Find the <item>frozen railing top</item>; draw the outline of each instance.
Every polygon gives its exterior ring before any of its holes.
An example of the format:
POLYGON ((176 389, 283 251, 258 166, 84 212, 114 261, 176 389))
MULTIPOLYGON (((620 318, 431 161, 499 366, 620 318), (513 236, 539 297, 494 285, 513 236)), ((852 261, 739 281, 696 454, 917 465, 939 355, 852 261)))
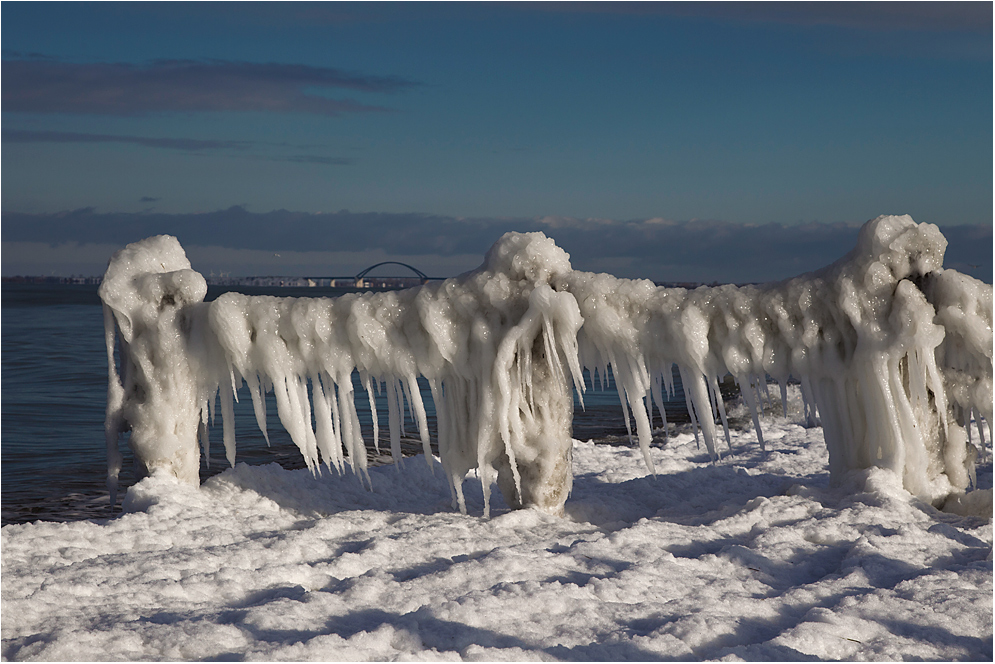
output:
POLYGON ((234 464, 233 399, 243 381, 248 385, 258 424, 266 435, 264 392, 274 391, 279 417, 312 470, 322 463, 341 472, 347 464, 368 481, 363 436, 353 398, 352 375, 357 371, 371 401, 374 441, 380 436, 373 390, 386 391, 392 455, 400 457, 399 426, 405 400, 415 413, 426 454, 430 453, 427 422, 417 383, 419 375, 428 381, 438 417, 438 450, 456 505, 465 511, 461 482, 475 468, 487 496, 495 479, 509 504, 560 511, 571 487, 572 384, 583 394, 582 368, 604 375, 610 364, 649 467, 653 401, 664 419, 662 393, 670 387, 672 364, 678 365, 691 413, 713 458, 718 455, 716 419, 728 430, 718 379, 730 372, 739 383, 763 447, 758 398, 769 374, 781 384, 782 400, 789 375, 801 381, 808 419, 823 423, 834 478, 849 469, 882 466, 901 474, 906 489, 929 501, 969 487, 976 452, 965 429, 973 411, 979 423, 992 417, 992 286, 941 267, 946 241, 936 227, 904 217, 882 216, 864 225, 854 250, 829 267, 786 281, 762 286, 668 289, 648 282, 572 270, 568 255, 541 233, 507 233, 490 249, 478 270, 409 290, 325 298, 281 298, 230 293, 206 304, 204 277, 192 270, 176 238, 161 235, 130 245, 113 256, 99 293, 104 301, 109 373, 107 436, 112 492, 120 466, 118 432, 131 429, 130 444, 145 472, 162 468, 189 482, 198 482, 199 440, 206 447, 208 422, 220 402, 227 459, 234 464), (114 365, 115 328, 120 334, 121 372, 114 365))

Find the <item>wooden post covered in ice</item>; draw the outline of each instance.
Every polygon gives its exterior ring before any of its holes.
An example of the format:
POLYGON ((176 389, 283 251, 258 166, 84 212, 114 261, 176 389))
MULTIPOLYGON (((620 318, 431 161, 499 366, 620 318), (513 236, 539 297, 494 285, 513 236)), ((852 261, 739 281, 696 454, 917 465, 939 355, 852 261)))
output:
POLYGON ((230 293, 206 304, 204 278, 192 270, 176 238, 160 236, 129 245, 112 258, 99 293, 104 303, 109 369, 107 437, 112 492, 120 466, 118 433, 131 429, 130 444, 143 471, 163 470, 191 483, 198 482, 199 444, 207 445, 207 422, 219 397, 228 461, 235 463, 233 397, 243 381, 248 385, 260 428, 266 433, 264 394, 274 391, 279 417, 313 470, 320 462, 341 472, 347 464, 368 481, 364 441, 354 403, 352 376, 356 371, 370 396, 375 440, 380 433, 372 391, 386 389, 392 454, 400 458, 399 429, 405 399, 415 414, 426 455, 430 454, 428 429, 417 378, 428 380, 438 417, 438 449, 457 508, 465 511, 461 482, 476 468, 489 510, 489 488, 496 480, 508 504, 560 513, 571 488, 571 384, 583 394, 582 367, 614 372, 620 395, 634 416, 637 436, 650 469, 651 409, 671 380, 671 365, 677 364, 710 453, 717 458, 715 410, 726 420, 718 380, 730 372, 739 383, 763 445, 756 388, 772 376, 784 385, 790 375, 800 380, 812 422, 822 419, 834 480, 852 469, 881 466, 899 473, 907 490, 932 502, 968 488, 975 454, 962 425, 966 413, 992 421, 992 286, 941 267, 946 242, 935 225, 918 225, 907 217, 879 217, 862 228, 856 249, 831 266, 787 281, 764 286, 669 289, 644 281, 573 271, 567 254, 541 233, 507 233, 491 248, 477 271, 403 291, 346 295, 338 298, 281 298, 230 293), (120 373, 114 360, 115 330, 120 337, 120 373))

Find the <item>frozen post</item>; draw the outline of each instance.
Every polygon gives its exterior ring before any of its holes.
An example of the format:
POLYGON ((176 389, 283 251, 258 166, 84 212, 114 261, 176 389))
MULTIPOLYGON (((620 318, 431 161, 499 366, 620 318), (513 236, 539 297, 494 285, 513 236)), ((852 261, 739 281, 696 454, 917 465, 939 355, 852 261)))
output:
POLYGON ((197 398, 198 380, 190 346, 191 318, 206 294, 206 283, 202 275, 192 270, 180 245, 172 236, 158 236, 130 246, 114 254, 98 292, 103 302, 109 373, 107 416, 105 424, 109 459, 109 483, 113 500, 121 463, 116 441, 120 432, 131 430, 130 445, 146 473, 161 468, 188 482, 199 483, 197 436, 202 423, 201 406, 197 398), (120 342, 120 377, 114 359, 116 328, 120 342))

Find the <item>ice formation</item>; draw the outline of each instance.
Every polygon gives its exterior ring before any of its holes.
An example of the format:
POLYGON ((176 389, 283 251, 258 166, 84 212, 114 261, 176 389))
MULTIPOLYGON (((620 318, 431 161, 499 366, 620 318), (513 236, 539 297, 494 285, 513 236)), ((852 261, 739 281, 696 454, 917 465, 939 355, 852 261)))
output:
POLYGON ((882 216, 865 224, 853 252, 822 270, 768 286, 667 289, 648 282, 572 270, 567 254, 541 233, 507 233, 489 250, 481 268, 454 278, 403 291, 346 295, 338 298, 283 298, 229 294, 204 304, 205 282, 190 266, 176 238, 162 235, 130 245, 112 258, 99 293, 104 301, 109 371, 107 434, 111 491, 119 471, 118 432, 131 428, 130 445, 146 471, 162 468, 191 483, 198 482, 199 440, 206 446, 208 423, 219 399, 228 461, 235 463, 233 399, 243 381, 248 385, 260 428, 266 433, 264 392, 274 390, 280 419, 313 471, 322 463, 341 472, 347 463, 368 481, 364 441, 353 398, 352 375, 356 371, 371 397, 374 441, 380 432, 372 390, 386 390, 392 455, 400 458, 399 437, 404 401, 415 412, 422 441, 429 454, 429 432, 416 378, 427 379, 438 415, 438 450, 456 506, 465 511, 462 481, 475 468, 483 486, 486 514, 490 484, 496 480, 508 504, 561 512, 571 486, 572 385, 583 394, 582 368, 604 375, 611 365, 624 409, 631 411, 646 462, 651 468, 652 406, 670 386, 672 363, 678 366, 692 414, 714 459, 718 454, 716 418, 729 433, 718 380, 730 372, 738 380, 762 448, 764 443, 758 415, 770 375, 780 383, 782 399, 789 376, 800 379, 810 421, 823 424, 834 479, 848 470, 878 466, 896 471, 907 490, 931 502, 968 488, 976 452, 964 427, 975 413, 980 437, 992 416, 992 286, 941 267, 946 241, 934 225, 918 225, 909 217, 882 216), (115 327, 121 338, 121 374, 114 363, 115 327))

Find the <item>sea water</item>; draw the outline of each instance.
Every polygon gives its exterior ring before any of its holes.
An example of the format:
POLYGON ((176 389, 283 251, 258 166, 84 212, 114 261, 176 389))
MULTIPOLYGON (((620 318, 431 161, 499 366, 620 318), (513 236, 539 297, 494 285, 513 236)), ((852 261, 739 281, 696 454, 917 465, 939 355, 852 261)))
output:
MULTIPOLYGON (((103 431, 107 378, 102 312, 95 285, 2 284, 2 439, 0 443, 2 482, 2 524, 39 520, 69 520, 112 517, 106 486, 106 451, 103 431)), ((279 422, 272 392, 267 397, 268 446, 256 425, 247 388, 242 388, 236 408, 237 461, 252 464, 277 463, 288 469, 305 467, 301 454, 279 422)), ((575 397, 574 438, 629 445, 622 408, 610 370, 605 389, 585 371, 586 390, 583 410, 575 397)), ((365 391, 354 375, 357 405, 371 464, 390 462, 385 395, 376 398, 380 415, 380 454, 371 438, 372 420, 365 391)), ((234 290, 250 295, 335 297, 349 290, 323 288, 210 287, 208 301, 227 291, 234 290)), ((212 429, 210 459, 202 457, 201 476, 202 480, 227 468, 221 438, 219 413, 217 426, 212 429)), ((675 393, 665 402, 669 422, 685 422, 688 418, 679 377, 675 371, 675 393)), ((122 492, 136 480, 125 436, 119 443, 125 458, 121 479, 122 492)), ((420 453, 416 426, 406 408, 405 429, 409 437, 403 444, 404 452, 420 453)), ((433 442, 436 434, 435 412, 427 382, 419 380, 433 442)))

